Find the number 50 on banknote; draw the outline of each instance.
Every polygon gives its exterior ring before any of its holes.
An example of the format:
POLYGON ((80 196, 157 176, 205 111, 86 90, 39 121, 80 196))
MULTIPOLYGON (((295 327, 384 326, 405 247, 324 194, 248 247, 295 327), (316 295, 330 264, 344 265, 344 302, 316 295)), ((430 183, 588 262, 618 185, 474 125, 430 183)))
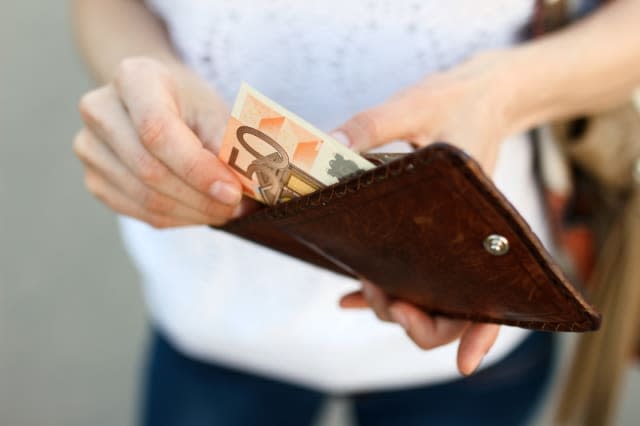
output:
POLYGON ((373 168, 374 165, 332 138, 258 92, 247 84, 243 84, 236 99, 225 134, 219 155, 220 159, 228 164, 242 182, 245 194, 268 205, 272 205, 319 190, 357 172, 373 168))

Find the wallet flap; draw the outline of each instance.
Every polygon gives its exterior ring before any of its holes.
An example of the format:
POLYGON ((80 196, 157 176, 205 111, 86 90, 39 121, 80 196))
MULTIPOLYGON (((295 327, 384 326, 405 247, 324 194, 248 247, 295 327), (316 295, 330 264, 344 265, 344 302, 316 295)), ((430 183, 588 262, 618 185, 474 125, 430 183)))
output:
POLYGON ((430 313, 476 321, 493 322, 541 330, 568 331, 587 331, 599 328, 600 316, 568 281, 522 218, 471 158, 453 146, 441 143, 429 146, 320 191, 277 206, 263 209, 249 216, 229 223, 222 229, 338 272, 372 281, 391 295, 412 302, 430 313), (509 250, 502 255, 485 247, 485 242, 490 235, 502 236, 509 250))

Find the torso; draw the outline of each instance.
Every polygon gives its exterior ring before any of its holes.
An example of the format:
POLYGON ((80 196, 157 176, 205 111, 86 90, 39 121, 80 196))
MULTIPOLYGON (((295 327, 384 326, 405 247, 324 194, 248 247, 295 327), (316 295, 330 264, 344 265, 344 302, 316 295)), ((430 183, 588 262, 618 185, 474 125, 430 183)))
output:
MULTIPOLYGON (((337 307, 338 296, 358 286, 356 282, 307 265, 246 242, 203 227, 158 231, 132 220, 122 220, 124 238, 143 275, 153 319, 183 351, 197 357, 325 389, 339 391, 395 387, 457 378, 455 343, 427 352, 417 349, 397 326, 381 323, 369 312, 344 312, 337 307)), ((186 63, 204 77, 231 103, 242 80, 324 130, 330 130, 357 112, 378 103, 429 74, 453 66, 478 51, 516 44, 533 10, 534 0, 458 0, 450 2, 406 0, 303 1, 291 0, 252 1, 156 0, 149 2, 167 23, 173 41, 186 63)), ((505 141, 493 179, 545 243, 546 230, 531 174, 531 151, 524 136, 505 141)), ((523 330, 505 327, 485 363, 490 365, 510 351, 527 333, 523 330)))

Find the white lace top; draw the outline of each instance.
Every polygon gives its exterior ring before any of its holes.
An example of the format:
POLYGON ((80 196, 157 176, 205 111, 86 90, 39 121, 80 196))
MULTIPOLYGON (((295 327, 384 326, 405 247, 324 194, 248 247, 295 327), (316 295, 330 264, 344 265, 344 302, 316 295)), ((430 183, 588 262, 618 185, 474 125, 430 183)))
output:
MULTIPOLYGON (((324 389, 336 391, 396 387, 444 380, 456 377, 456 343, 425 352, 411 343, 399 326, 379 322, 370 311, 342 311, 337 306, 339 296, 357 287, 357 282, 318 269, 244 241, 204 227, 158 231, 136 221, 123 218, 122 227, 125 243, 143 275, 148 303, 154 320, 182 350, 196 357, 324 389)), ((352 0, 348 1, 252 0, 152 0, 151 5, 166 22, 172 39, 187 64, 211 82, 231 104, 241 81, 245 81, 324 130, 330 130, 361 110, 376 104, 434 71, 447 69, 480 50, 506 46, 517 42, 532 12, 534 0, 352 0)), ((521 136, 505 141, 493 179, 524 216, 544 242, 546 234, 532 179, 530 146, 521 136)), ((491 364, 507 354, 527 333, 522 330, 503 326, 499 339, 483 365, 491 364)))

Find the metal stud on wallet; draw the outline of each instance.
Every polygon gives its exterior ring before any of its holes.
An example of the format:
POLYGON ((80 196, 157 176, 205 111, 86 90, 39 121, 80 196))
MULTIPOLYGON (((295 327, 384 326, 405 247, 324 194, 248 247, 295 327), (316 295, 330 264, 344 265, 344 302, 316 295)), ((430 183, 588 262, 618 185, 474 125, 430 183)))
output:
POLYGON ((375 167, 313 193, 273 206, 265 207, 250 215, 231 222, 220 229, 342 275, 366 279, 378 285, 390 295, 413 303, 432 314, 481 322, 505 324, 537 330, 582 332, 599 329, 600 315, 568 280, 524 220, 484 173, 476 162, 454 146, 438 143, 405 155, 370 158, 375 167))

